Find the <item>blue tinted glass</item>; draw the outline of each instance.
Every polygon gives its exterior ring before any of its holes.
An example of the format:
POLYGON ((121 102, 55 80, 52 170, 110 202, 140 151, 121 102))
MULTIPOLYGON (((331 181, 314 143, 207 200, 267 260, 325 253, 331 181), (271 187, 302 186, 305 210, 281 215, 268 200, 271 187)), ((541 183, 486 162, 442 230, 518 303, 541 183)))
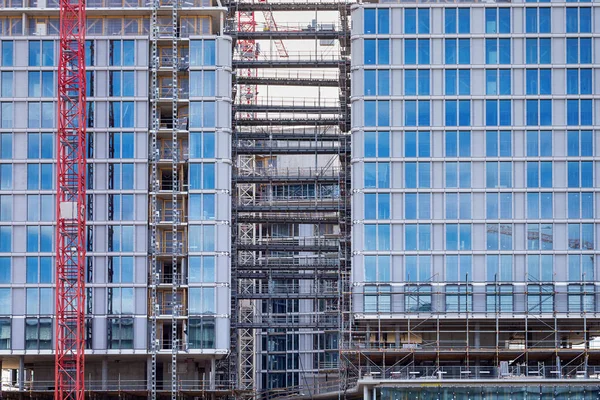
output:
MULTIPOLYGON (((369 162, 364 164, 364 188, 376 188, 377 184, 377 163, 369 162)), ((190 168, 190 175, 192 174, 192 170, 190 168)), ((192 167, 195 165, 191 165, 192 167)))
POLYGON ((418 122, 419 126, 426 126, 430 125, 430 101, 420 100, 418 102, 418 122))
POLYGON ((570 7, 566 9, 566 32, 569 33, 574 33, 578 32, 578 8, 570 7))
POLYGON ((537 23, 538 17, 537 13, 538 9, 536 8, 526 8, 526 13, 525 17, 526 23, 526 28, 525 32, 528 33, 537 33, 537 23))
POLYGON ((456 25, 457 17, 457 9, 455 8, 446 8, 445 11, 445 33, 456 33, 457 31, 457 23, 456 25))
POLYGON ((455 131, 447 131, 445 134, 445 156, 448 157, 454 157, 458 156, 457 147, 458 143, 457 132, 455 131))
POLYGON ((409 65, 413 65, 417 63, 416 58, 416 40, 414 39, 405 39, 404 42, 404 63, 409 65))
POLYGON ((371 100, 369 101, 364 101, 364 122, 365 126, 377 126, 377 122, 376 115, 377 117, 376 105, 376 101, 371 100))
POLYGON ((430 93, 430 71, 428 70, 420 69, 422 70, 418 70, 418 91, 419 95, 429 95, 430 93))
POLYGON ((367 157, 376 157, 377 155, 377 145, 376 132, 368 132, 368 131, 364 133, 364 156, 367 157))
POLYGON ((454 188, 458 187, 457 167, 457 163, 455 162, 448 162, 450 163, 446 163, 446 180, 445 185, 450 188, 454 188))
POLYGON ((419 8, 418 11, 418 33, 422 34, 424 33, 428 33, 430 32, 429 25, 429 8, 419 8))
POLYGON ((470 108, 470 100, 460 100, 459 103, 459 126, 470 126, 471 115, 470 108))
POLYGON ((528 131, 527 134, 527 146, 526 144, 527 153, 526 151, 527 156, 531 156, 536 157, 539 155, 538 134, 538 131, 528 131))
POLYGON ((429 188, 430 186, 430 167, 431 169, 430 163, 426 162, 421 162, 419 163, 418 164, 418 175, 419 187, 422 188, 429 188))
POLYGON ((469 131, 460 131, 459 134, 460 141, 459 146, 459 156, 462 157, 470 157, 471 155, 471 136, 469 131))
POLYGON ((458 195, 455 193, 446 193, 446 219, 458 219, 458 195))
POLYGON ((526 63, 529 64, 537 64, 538 62, 538 56, 537 39, 529 38, 527 39, 526 40, 526 63))
POLYGON ((580 105, 580 110, 581 114, 580 119, 580 124, 583 125, 592 125, 593 123, 593 108, 592 110, 593 105, 592 100, 587 99, 585 100, 581 100, 580 105))
POLYGON ((582 193, 581 198, 581 218, 588 219, 594 218, 594 194, 592 193, 582 193))
POLYGON ((552 63, 551 56, 551 39, 549 38, 543 38, 539 39, 539 48, 540 46, 539 53, 540 51, 539 59, 539 63, 542 64, 548 64, 552 63))
POLYGON ((552 132, 550 131, 541 131, 540 134, 540 156, 545 157, 553 156, 552 155, 552 132))
POLYGON ((567 155, 570 156, 579 156, 579 131, 568 131, 567 134, 567 155))
POLYGON ((367 34, 372 34, 376 33, 376 11, 377 10, 368 8, 364 10, 364 33, 367 34))
POLYGON ((497 100, 486 100, 486 124, 487 126, 491 126, 498 125, 498 117, 497 104, 497 100))
POLYGON ((376 70, 365 70, 364 73, 364 95, 367 96, 373 96, 377 94, 376 91, 377 80, 376 79, 376 70))
POLYGON ((415 162, 409 162, 405 163, 405 187, 408 188, 416 188, 417 186, 417 167, 415 162))
POLYGON ((497 73, 498 71, 494 69, 489 69, 491 70, 486 70, 486 94, 491 95, 499 94, 498 93, 498 89, 497 91, 498 83, 498 78, 497 73))
POLYGON ((430 64, 430 60, 429 39, 419 39, 418 42, 418 48, 419 54, 418 63, 421 64, 430 64))
POLYGON ((539 32, 542 33, 550 33, 551 31, 551 9, 546 7, 544 8, 540 8, 539 11, 539 32))
POLYGON ((499 155, 502 157, 510 157, 512 153, 511 148, 512 150, 512 144, 511 131, 500 131, 499 136, 499 155))
POLYGON ((387 39, 380 39, 377 41, 378 47, 378 56, 377 60, 378 64, 389 64, 390 56, 389 44, 389 40, 387 39))
POLYGON ((512 117, 512 107, 511 100, 500 100, 499 103, 499 125, 504 126, 509 126, 511 125, 512 117))
POLYGON ((497 33, 497 13, 498 9, 489 7, 485 8, 485 32, 488 33, 497 33))
POLYGON ((498 47, 497 40, 495 39, 486 39, 486 64, 497 64, 498 62, 498 57, 497 52, 498 47))
POLYGON ((589 188, 593 187, 593 162, 587 161, 583 161, 585 162, 581 162, 581 187, 584 187, 589 188))
POLYGON ((592 94, 592 70, 590 69, 580 69, 580 94, 592 94))
POLYGON ((445 73, 445 94, 448 95, 456 95, 457 93, 457 70, 446 70, 445 73))
POLYGON ((417 194, 415 193, 406 193, 405 196, 405 219, 417 219, 417 194))
POLYGON ((503 69, 499 70, 499 94, 502 95, 507 95, 511 94, 511 70, 507 69, 503 69))
POLYGON ((389 9, 385 8, 383 8, 378 10, 378 33, 383 34, 388 34, 389 32, 389 9))
POLYGON ((377 194, 365 194, 364 197, 365 206, 364 209, 364 218, 367 219, 376 219, 377 217, 377 194))
POLYGON ((486 165, 486 187, 489 188, 494 188, 498 186, 498 164, 495 162, 487 162, 486 165))
POLYGON ((580 21, 579 32, 584 33, 591 33, 591 8, 587 7, 582 7, 579 9, 580 13, 580 21))
POLYGON ((567 72, 566 76, 567 82, 567 94, 578 94, 579 88, 579 70, 575 69, 568 69, 567 72))
POLYGON ((572 188, 577 187, 579 187, 579 163, 577 162, 568 162, 567 179, 568 177, 568 187, 572 188))
POLYGON ((567 125, 578 125, 579 123, 579 101, 574 99, 570 99, 572 100, 567 100, 567 125))
POLYGON ((364 63, 367 65, 372 65, 376 64, 377 60, 377 56, 376 58, 377 53, 376 40, 372 39, 365 39, 364 42, 364 63))
POLYGON ((540 84, 540 90, 539 94, 544 95, 551 94, 552 92, 551 86, 552 84, 551 70, 549 69, 541 69, 539 74, 540 84))
POLYGON ((407 157, 416 157, 417 153, 417 136, 416 132, 412 131, 407 131, 404 136, 405 138, 405 143, 404 156, 407 157))
POLYGON ((539 193, 527 193, 527 218, 534 219, 535 219, 539 218, 539 193))
POLYGON ((457 44, 457 40, 455 39, 446 39, 445 42, 445 63, 448 64, 456 64, 457 62, 456 54, 457 44))
POLYGON ((581 139, 581 156, 584 157, 589 157, 593 156, 593 135, 592 131, 581 131, 580 135, 581 139))
POLYGON ((567 38, 566 49, 566 62, 569 64, 574 64, 578 63, 578 39, 576 38, 567 38))
POLYGON ((405 9, 404 10, 404 33, 409 34, 416 33, 416 9, 411 9, 407 8, 405 9))
POLYGON ((377 73, 378 77, 377 81, 377 85, 378 95, 388 95, 391 93, 389 92, 390 86, 390 71, 388 70, 379 70, 377 73))
POLYGON ((552 186, 552 175, 553 177, 552 170, 552 162, 541 162, 540 165, 540 183, 541 187, 547 188, 551 188, 552 186))
POLYGON ((390 155, 390 137, 389 132, 383 131, 378 133, 378 144, 377 149, 379 158, 380 157, 389 157, 390 155))
POLYGON ((552 100, 546 99, 542 99, 544 100, 540 100, 540 122, 539 122, 541 126, 547 126, 552 125, 552 100))
POLYGON ((470 70, 466 69, 467 70, 459 70, 459 95, 469 95, 470 93, 470 70))
POLYGON ((526 83, 525 81, 526 89, 526 94, 531 94, 533 95, 538 94, 538 70, 536 69, 527 69, 526 72, 526 83))
POLYGON ((390 122, 389 101, 379 101, 377 102, 378 114, 378 125, 381 126, 389 126, 390 122))
POLYGON ((505 7, 498 9, 499 29, 499 33, 510 33, 511 29, 511 17, 510 19, 511 8, 505 7))
POLYGON ((538 100, 527 100, 526 105, 526 124, 529 125, 538 125, 538 100))
POLYGON ((511 40, 507 38, 503 39, 499 39, 498 42, 499 42, 498 49, 499 47, 498 54, 499 52, 498 62, 501 64, 510 64, 511 62, 511 40))
POLYGON ((470 8, 459 8, 458 11, 459 22, 458 25, 458 33, 470 33, 470 8))
POLYGON ((2 41, 1 43, 0 41, 1 49, 1 65, 4 66, 13 66, 14 52, 14 42, 10 41, 2 41))
POLYGON ((407 95, 416 95, 417 93, 417 87, 416 70, 405 70, 404 73, 404 94, 407 95))
POLYGON ((416 114, 417 110, 416 109, 416 101, 405 101, 405 126, 416 126, 416 120, 417 122, 416 114))
POLYGON ((445 121, 447 126, 457 126, 458 122, 457 113, 457 103, 456 101, 446 100, 445 105, 445 121))

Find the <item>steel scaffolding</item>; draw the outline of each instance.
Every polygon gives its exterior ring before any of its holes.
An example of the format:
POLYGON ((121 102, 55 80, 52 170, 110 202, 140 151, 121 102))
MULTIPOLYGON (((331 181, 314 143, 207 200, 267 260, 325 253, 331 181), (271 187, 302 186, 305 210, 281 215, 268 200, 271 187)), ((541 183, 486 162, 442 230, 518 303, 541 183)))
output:
POLYGON ((233 179, 234 197, 232 206, 234 229, 232 267, 232 369, 236 371, 238 387, 245 397, 298 396, 316 394, 322 381, 337 382, 339 329, 341 314, 341 278, 349 268, 349 151, 349 33, 349 4, 345 1, 300 2, 230 1, 231 34, 234 39, 234 93, 238 93, 233 108, 233 179), (276 24, 272 12, 299 11, 333 11, 339 14, 339 22, 329 25, 304 25, 276 24), (306 86, 316 88, 339 88, 338 96, 332 100, 299 98, 294 95, 279 99, 269 94, 269 86, 306 86), (282 51, 281 40, 314 41, 336 39, 334 55, 324 51, 302 52, 282 51), (310 164, 291 167, 279 167, 287 158, 312 156, 310 164), (254 12, 264 12, 265 27, 258 30, 254 12), (270 54, 259 49, 266 43, 273 43, 277 51, 270 54))

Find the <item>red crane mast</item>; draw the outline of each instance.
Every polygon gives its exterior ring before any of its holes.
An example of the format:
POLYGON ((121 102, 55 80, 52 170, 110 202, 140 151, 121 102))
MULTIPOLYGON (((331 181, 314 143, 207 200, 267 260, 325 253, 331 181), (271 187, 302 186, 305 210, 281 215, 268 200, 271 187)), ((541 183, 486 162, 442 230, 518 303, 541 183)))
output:
POLYGON ((58 110, 56 187, 57 191, 56 202, 56 315, 55 400, 84 400, 85 391, 84 376, 85 326, 85 259, 86 191, 86 84, 85 61, 85 39, 86 23, 85 0, 60 0, 60 30, 58 84, 58 110))

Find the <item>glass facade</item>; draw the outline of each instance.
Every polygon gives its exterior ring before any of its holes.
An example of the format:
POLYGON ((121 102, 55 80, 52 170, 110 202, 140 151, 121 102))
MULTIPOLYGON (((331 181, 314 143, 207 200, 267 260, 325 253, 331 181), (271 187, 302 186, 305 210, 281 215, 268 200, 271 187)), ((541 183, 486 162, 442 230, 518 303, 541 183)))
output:
POLYGON ((586 286, 567 287, 566 282, 590 282, 598 279, 597 206, 600 196, 597 190, 599 132, 595 129, 597 104, 594 82, 599 71, 594 66, 592 4, 527 4, 523 7, 489 3, 482 7, 446 5, 439 8, 397 4, 365 5, 355 12, 353 54, 353 147, 354 171, 353 194, 354 293, 354 311, 367 317, 384 314, 402 318, 434 308, 436 313, 451 314, 470 312, 513 314, 598 310, 586 286), (406 282, 420 282, 415 291, 402 285, 406 282), (504 281, 501 290, 493 285, 504 281))

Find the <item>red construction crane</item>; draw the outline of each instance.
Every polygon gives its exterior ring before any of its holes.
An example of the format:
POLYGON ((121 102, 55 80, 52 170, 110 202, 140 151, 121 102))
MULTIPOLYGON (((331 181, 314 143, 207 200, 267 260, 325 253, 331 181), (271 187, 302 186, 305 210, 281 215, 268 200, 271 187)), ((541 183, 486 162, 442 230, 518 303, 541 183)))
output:
POLYGON ((56 188, 57 192, 56 203, 56 336, 55 377, 54 400, 84 400, 85 390, 84 379, 85 323, 85 266, 86 184, 86 90, 85 55, 85 37, 86 23, 85 0, 60 0, 60 31, 58 79, 58 110, 56 188))

